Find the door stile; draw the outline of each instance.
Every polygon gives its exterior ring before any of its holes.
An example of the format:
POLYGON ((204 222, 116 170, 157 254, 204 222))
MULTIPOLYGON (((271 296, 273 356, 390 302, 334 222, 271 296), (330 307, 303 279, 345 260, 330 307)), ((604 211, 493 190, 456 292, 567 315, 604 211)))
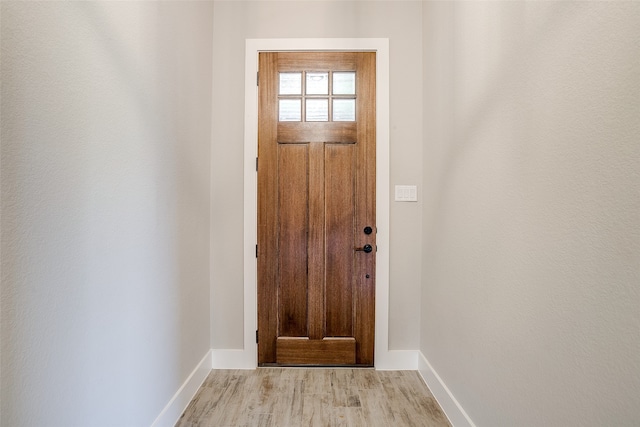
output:
POLYGON ((368 254, 358 250, 355 255, 354 278, 354 325, 356 341, 357 364, 368 365, 374 365, 374 348, 375 330, 369 323, 369 319, 375 319, 375 290, 376 214, 375 210, 376 202, 375 198, 376 192, 375 172, 376 156, 376 135, 375 120, 376 114, 375 83, 376 57, 374 52, 358 56, 358 68, 360 75, 357 81, 357 93, 368 94, 368 101, 364 103, 358 103, 357 116, 358 160, 356 178, 357 182, 356 217, 356 222, 354 243, 357 248, 370 243, 373 247, 373 253, 368 254), (369 236, 363 232, 365 227, 372 227, 372 232, 369 236))
MULTIPOLYGON (((277 331, 278 325, 277 300, 278 267, 277 263, 269 262, 268 257, 259 255, 269 253, 278 253, 278 247, 277 230, 274 222, 269 220, 269 212, 277 212, 278 196, 278 174, 275 167, 259 167, 258 172, 258 243, 259 241, 257 267, 259 272, 257 286, 261 291, 258 300, 258 322, 260 326, 258 332, 258 360, 275 360, 277 331)), ((278 165, 277 151, 265 149, 265 145, 277 138, 277 112, 273 109, 271 104, 277 95, 277 53, 264 53, 259 56, 259 76, 258 153, 262 165, 278 165)))

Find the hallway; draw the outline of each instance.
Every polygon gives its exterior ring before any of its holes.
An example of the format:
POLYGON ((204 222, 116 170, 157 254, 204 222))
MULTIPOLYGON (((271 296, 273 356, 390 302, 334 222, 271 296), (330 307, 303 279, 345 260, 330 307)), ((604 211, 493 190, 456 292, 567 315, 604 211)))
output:
MULTIPOLYGON (((390 1, 97 0, 91 1, 0 1, 0 425, 14 427, 173 427, 212 369, 245 369, 249 371, 214 371, 180 426, 276 425, 321 423, 325 425, 426 425, 434 406, 416 370, 455 427, 640 426, 640 1, 390 1), (375 312, 375 371, 256 370, 256 234, 261 221, 253 212, 257 182, 258 112, 258 52, 293 51, 306 50, 376 51, 376 173, 376 202, 385 203, 370 225, 376 230, 375 312), (416 192, 415 202, 401 196, 406 185, 416 192)), ((353 194, 352 180, 343 179, 346 195, 353 194)), ((283 189, 301 181, 282 180, 283 189)), ((301 88, 299 106, 306 115, 301 88)))
POLYGON ((416 371, 376 371, 372 369, 328 369, 260 368, 256 370, 212 370, 208 377, 175 427, 234 426, 368 426, 402 426, 441 427, 450 426, 438 404, 416 371))

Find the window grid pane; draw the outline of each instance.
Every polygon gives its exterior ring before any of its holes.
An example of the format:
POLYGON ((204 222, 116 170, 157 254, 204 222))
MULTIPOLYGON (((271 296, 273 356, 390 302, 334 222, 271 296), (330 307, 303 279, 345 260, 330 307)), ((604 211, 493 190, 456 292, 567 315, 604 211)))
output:
POLYGON ((356 121, 356 99, 333 99, 333 121, 356 121))
POLYGON ((328 99, 306 99, 306 121, 310 122, 325 121, 329 121, 329 106, 328 99))
POLYGON ((329 95, 329 72, 306 72, 306 89, 305 93, 308 95, 329 95))
POLYGON ((302 72, 287 72, 285 73, 279 73, 279 95, 302 95, 302 72))
POLYGON ((332 93, 335 95, 355 95, 356 72, 333 72, 333 88, 332 93))
POLYGON ((301 121, 302 117, 301 116, 302 111, 301 104, 301 99, 279 99, 279 121, 301 121))

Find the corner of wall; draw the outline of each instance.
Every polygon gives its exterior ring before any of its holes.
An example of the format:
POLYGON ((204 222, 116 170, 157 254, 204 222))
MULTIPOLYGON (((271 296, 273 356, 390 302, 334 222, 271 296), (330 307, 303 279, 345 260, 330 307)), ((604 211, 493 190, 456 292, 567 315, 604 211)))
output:
POLYGON ((151 427, 173 427, 189 404, 209 374, 212 368, 212 350, 209 350, 203 358, 194 369, 190 375, 161 412, 153 423, 151 427))
POLYGON ((449 420, 453 427, 475 427, 474 423, 451 392, 444 382, 433 368, 422 352, 419 352, 418 361, 418 370, 423 380, 449 420))
POLYGON ((249 370, 256 369, 257 365, 257 348, 253 346, 253 348, 248 350, 246 349, 211 349, 212 361, 212 369, 236 369, 249 370))

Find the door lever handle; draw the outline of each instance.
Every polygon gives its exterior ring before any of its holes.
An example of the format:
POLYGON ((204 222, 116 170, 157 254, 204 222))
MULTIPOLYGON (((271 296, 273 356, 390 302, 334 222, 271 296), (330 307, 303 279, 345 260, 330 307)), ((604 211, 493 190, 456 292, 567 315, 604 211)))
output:
POLYGON ((372 245, 368 244, 366 244, 362 247, 357 247, 353 249, 356 251, 362 251, 366 253, 369 253, 373 251, 373 249, 372 245))

